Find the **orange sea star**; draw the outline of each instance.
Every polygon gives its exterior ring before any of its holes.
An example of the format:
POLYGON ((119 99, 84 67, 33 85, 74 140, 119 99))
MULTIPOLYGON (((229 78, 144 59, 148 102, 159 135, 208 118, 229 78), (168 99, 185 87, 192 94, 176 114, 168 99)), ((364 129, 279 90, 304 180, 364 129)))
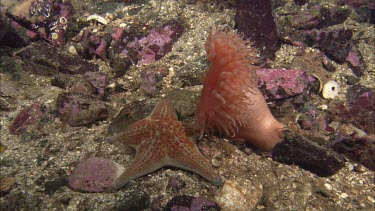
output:
POLYGON ((118 189, 124 186, 127 182, 131 180, 152 172, 164 166, 172 166, 188 170, 198 174, 215 184, 219 184, 223 183, 221 176, 217 174, 207 159, 201 154, 193 141, 186 136, 184 128, 178 120, 172 105, 169 101, 160 100, 152 112, 149 116, 131 125, 123 132, 112 138, 116 141, 122 141, 127 144, 136 149, 136 154, 134 160, 130 165, 115 181, 114 188, 118 189))

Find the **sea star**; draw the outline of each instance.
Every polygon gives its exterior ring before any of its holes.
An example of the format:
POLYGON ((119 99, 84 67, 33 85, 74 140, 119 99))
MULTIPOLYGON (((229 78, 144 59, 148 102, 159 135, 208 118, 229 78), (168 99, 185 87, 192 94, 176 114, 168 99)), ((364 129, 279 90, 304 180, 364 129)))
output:
POLYGON ((171 103, 165 100, 160 100, 149 116, 131 125, 124 131, 113 138, 114 141, 122 141, 127 144, 136 149, 135 158, 128 168, 117 178, 113 184, 114 188, 118 189, 124 186, 129 181, 147 174, 165 166, 172 166, 188 170, 197 173, 211 182, 218 185, 223 183, 221 176, 215 173, 215 171, 208 160, 201 154, 193 141, 187 137, 182 123, 178 120, 174 109, 171 103))

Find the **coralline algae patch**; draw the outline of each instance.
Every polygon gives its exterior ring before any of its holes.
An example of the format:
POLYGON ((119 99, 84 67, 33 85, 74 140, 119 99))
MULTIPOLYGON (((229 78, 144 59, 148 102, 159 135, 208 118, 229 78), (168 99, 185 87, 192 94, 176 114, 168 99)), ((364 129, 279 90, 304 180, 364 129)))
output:
POLYGON ((305 91, 311 83, 315 81, 315 79, 313 76, 309 75, 303 70, 293 70, 271 69, 261 69, 256 71, 258 86, 264 92, 266 100, 274 100, 292 96, 299 94, 305 91))

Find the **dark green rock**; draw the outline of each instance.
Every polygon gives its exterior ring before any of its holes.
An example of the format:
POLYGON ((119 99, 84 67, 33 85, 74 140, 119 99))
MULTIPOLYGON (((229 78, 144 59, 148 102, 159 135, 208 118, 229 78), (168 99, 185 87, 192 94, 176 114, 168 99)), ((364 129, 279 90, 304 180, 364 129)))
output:
POLYGON ((120 197, 118 198, 117 203, 116 210, 119 211, 135 211, 142 210, 148 207, 150 203, 150 196, 142 190, 135 188, 134 189, 128 190, 120 197))

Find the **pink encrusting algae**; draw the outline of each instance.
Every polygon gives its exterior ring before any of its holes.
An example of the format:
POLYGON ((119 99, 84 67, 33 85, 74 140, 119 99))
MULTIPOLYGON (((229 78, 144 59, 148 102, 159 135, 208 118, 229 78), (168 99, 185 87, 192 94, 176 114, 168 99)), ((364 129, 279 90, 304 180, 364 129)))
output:
POLYGON ((264 150, 270 150, 283 139, 283 135, 284 125, 277 121, 271 113, 262 94, 257 87, 254 74, 257 67, 251 64, 256 61, 257 50, 251 47, 248 40, 243 40, 241 35, 228 30, 215 30, 209 34, 208 39, 205 46, 208 59, 211 65, 206 74, 203 81, 203 87, 200 99, 196 109, 196 124, 200 131, 202 137, 205 131, 217 131, 224 135, 238 139, 243 139, 264 150))

